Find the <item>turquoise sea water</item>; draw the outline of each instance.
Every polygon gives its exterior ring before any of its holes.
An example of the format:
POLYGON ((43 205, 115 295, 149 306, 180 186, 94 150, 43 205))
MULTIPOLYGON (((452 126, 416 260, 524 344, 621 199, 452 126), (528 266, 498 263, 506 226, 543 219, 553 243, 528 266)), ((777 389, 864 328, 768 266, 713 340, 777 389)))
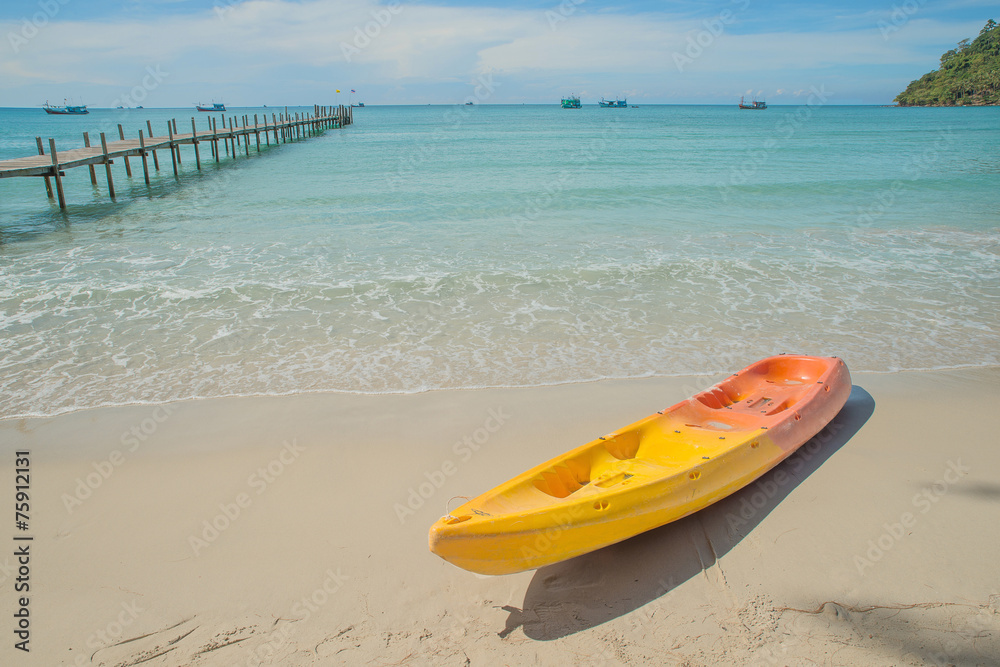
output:
MULTIPOLYGON (((904 109, 870 107, 773 107, 762 113, 715 106, 645 106, 622 109, 482 105, 356 108, 353 127, 194 170, 193 149, 184 147, 181 178, 174 180, 166 154, 149 190, 133 158, 133 180, 114 164, 118 202, 109 201, 101 167, 94 187, 85 168, 70 170, 64 182, 70 209, 64 214, 46 198, 41 179, 0 180, 0 416, 56 413, 92 406, 227 395, 284 394, 306 391, 407 392, 442 388, 537 385, 615 377, 726 372, 782 351, 844 356, 852 370, 885 371, 996 364, 1000 354, 1000 108, 904 109)), ((40 110, 0 110, 0 159, 33 154, 35 136, 54 137, 62 150, 82 145, 82 132, 123 127, 133 137, 149 118, 157 131, 175 116, 182 131, 191 126, 188 110, 97 110, 85 117, 48 117, 40 110)), ((229 116, 266 112, 237 108, 229 116)))

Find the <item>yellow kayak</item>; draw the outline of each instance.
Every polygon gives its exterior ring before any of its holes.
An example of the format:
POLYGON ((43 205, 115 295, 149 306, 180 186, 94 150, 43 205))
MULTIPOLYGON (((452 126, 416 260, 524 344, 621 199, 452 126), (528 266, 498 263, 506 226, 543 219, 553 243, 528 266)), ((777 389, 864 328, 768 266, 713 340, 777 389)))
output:
POLYGON ((457 508, 432 526, 429 536, 430 551, 464 569, 483 574, 509 574, 555 563, 607 546, 691 514, 736 491, 760 477, 820 431, 844 406, 852 388, 847 366, 838 358, 780 354, 757 362, 691 398, 541 464, 457 508))

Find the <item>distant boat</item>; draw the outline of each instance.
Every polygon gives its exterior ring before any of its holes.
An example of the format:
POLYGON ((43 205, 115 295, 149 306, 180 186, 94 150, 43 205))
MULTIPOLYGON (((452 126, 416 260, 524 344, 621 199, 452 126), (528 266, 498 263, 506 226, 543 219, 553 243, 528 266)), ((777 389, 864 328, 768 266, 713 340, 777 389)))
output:
POLYGON ((767 108, 766 102, 754 99, 749 105, 744 103, 744 98, 742 95, 739 105, 739 109, 762 110, 767 108))
POLYGON ((197 110, 203 112, 222 112, 226 111, 226 106, 222 103, 214 103, 210 106, 206 106, 199 103, 195 106, 197 110))
POLYGON ((464 103, 466 104, 464 105, 472 106, 470 105, 474 105, 474 102, 470 101, 468 101, 464 103))
POLYGON ((82 115, 89 114, 89 112, 86 105, 74 105, 54 106, 46 102, 42 107, 47 114, 62 115, 82 115))
POLYGON ((141 109, 145 108, 141 105, 136 106, 138 107, 134 107, 137 109, 141 109))
POLYGON ((352 107, 357 108, 361 108, 365 107, 365 104, 362 102, 358 102, 360 103, 349 105, 352 107))
POLYGON ((561 107, 565 109, 577 109, 581 108, 581 102, 580 97, 576 96, 569 96, 571 97, 561 99, 561 107))
POLYGON ((599 103, 599 106, 605 108, 627 108, 628 106, 627 99, 621 100, 616 99, 615 101, 605 100, 603 97, 599 103))

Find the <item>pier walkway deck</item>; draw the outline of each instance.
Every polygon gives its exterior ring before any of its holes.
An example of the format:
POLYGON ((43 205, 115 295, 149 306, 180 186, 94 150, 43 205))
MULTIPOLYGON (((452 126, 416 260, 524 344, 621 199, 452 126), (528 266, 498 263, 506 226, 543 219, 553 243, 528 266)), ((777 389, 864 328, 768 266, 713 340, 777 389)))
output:
POLYGON ((270 145, 272 135, 276 144, 302 138, 329 128, 341 128, 353 122, 352 108, 341 105, 337 107, 314 106, 314 114, 273 114, 269 122, 265 115, 262 124, 256 113, 252 119, 242 116, 243 126, 238 125, 239 118, 231 117, 228 127, 224 116, 221 129, 216 118, 209 118, 210 130, 197 130, 195 118, 191 119, 191 133, 178 133, 176 120, 168 121, 167 135, 153 136, 152 124, 147 120, 147 133, 140 130, 136 139, 126 139, 120 124, 118 140, 109 141, 101 132, 99 146, 91 146, 89 134, 84 133, 84 147, 57 152, 54 139, 49 138, 47 155, 41 137, 36 137, 38 155, 0 161, 0 178, 27 177, 44 177, 48 198, 58 197, 60 209, 67 208, 61 179, 67 169, 89 166, 92 184, 98 184, 94 165, 105 165, 110 197, 115 198, 114 182, 111 167, 115 159, 123 158, 128 176, 133 176, 128 157, 140 157, 146 184, 150 184, 148 157, 152 154, 155 169, 159 170, 158 150, 170 150, 175 177, 181 162, 180 145, 193 145, 197 167, 201 169, 200 143, 209 143, 213 160, 220 161, 220 140, 227 155, 236 156, 238 143, 249 155, 251 136, 259 153, 262 133, 265 144, 270 145), (50 182, 55 179, 55 193, 50 182))

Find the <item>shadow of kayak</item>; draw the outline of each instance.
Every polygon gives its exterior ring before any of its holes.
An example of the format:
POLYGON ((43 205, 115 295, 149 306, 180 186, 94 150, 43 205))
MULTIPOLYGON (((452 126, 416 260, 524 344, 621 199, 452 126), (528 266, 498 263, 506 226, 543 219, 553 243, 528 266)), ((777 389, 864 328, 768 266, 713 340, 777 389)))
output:
POLYGON ((509 615, 500 636, 504 638, 519 627, 531 639, 546 641, 562 638, 599 625, 637 610, 714 565, 717 559, 729 551, 745 537, 800 484, 851 439, 875 412, 874 398, 860 386, 854 385, 845 406, 827 426, 786 460, 746 487, 692 515, 621 542, 573 559, 538 569, 528 586, 522 608, 504 606, 509 615))

